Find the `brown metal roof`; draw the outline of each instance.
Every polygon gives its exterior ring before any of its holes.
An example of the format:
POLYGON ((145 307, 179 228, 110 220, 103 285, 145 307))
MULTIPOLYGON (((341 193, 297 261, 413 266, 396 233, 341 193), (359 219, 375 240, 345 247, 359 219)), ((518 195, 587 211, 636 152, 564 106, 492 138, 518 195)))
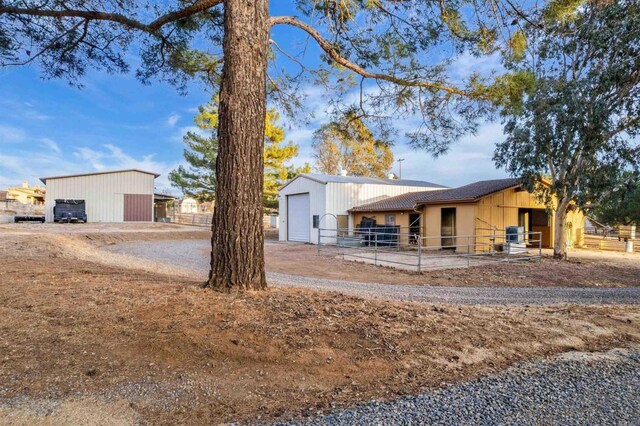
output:
POLYGON ((160 176, 159 174, 151 172, 141 170, 137 169, 126 169, 122 170, 103 171, 83 173, 77 174, 57 176, 47 177, 43 177, 39 179, 46 184, 46 181, 50 179, 68 178, 77 177, 89 176, 96 175, 117 173, 130 172, 136 172, 153 175, 156 178, 160 176))
POLYGON ((426 194, 416 200, 418 205, 438 203, 454 201, 468 202, 475 201, 481 198, 500 191, 513 187, 519 186, 522 181, 518 178, 509 178, 505 179, 488 180, 475 182, 464 186, 443 191, 438 191, 438 194, 426 194))
POLYGON ((158 193, 154 193, 154 202, 160 202, 171 201, 176 200, 176 197, 171 195, 164 194, 158 193))
POLYGON ((520 179, 516 178, 503 179, 480 181, 456 188, 440 190, 413 192, 407 193, 375 202, 352 208, 350 211, 400 211, 413 210, 417 205, 432 204, 439 204, 451 202, 474 202, 481 198, 496 192, 520 185, 520 179))
POLYGON ((417 199, 425 196, 429 192, 442 192, 448 190, 435 190, 433 191, 428 191, 410 192, 388 198, 375 202, 351 208, 350 211, 356 212, 359 211, 392 211, 413 210, 416 204, 417 199))

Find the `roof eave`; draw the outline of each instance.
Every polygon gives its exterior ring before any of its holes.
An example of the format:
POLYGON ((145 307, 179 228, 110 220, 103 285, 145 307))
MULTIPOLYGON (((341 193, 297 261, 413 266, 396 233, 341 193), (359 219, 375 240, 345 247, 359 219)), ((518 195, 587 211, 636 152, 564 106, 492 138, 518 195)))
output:
POLYGON ((518 184, 496 190, 482 195, 478 197, 472 198, 464 198, 448 200, 419 201, 417 201, 416 205, 432 205, 443 204, 466 203, 474 203, 479 201, 484 198, 502 191, 517 188, 522 186, 522 184, 518 184))
POLYGON ((378 212, 390 212, 401 211, 403 212, 408 211, 412 211, 415 209, 413 208, 373 208, 369 209, 361 208, 353 208, 348 210, 349 212, 356 213, 378 212))
POLYGON ((121 170, 112 170, 100 172, 80 173, 81 174, 63 175, 58 176, 42 177, 38 179, 46 185, 46 181, 52 179, 58 179, 78 177, 93 176, 95 175, 106 174, 122 173, 127 172, 137 172, 145 174, 153 175, 154 179, 159 177, 161 175, 154 172, 150 172, 138 169, 125 169, 121 170))
POLYGON ((306 175, 298 175, 288 181, 282 186, 277 191, 281 191, 296 180, 300 178, 305 178, 320 184, 326 185, 328 183, 306 175))

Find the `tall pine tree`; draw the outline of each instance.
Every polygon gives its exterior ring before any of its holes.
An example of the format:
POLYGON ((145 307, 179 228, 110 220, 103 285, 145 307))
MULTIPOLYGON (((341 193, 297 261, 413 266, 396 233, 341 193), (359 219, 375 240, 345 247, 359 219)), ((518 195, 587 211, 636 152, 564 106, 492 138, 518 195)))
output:
MULTIPOLYGON (((187 147, 184 151, 184 157, 188 165, 179 167, 171 172, 169 176, 171 183, 185 194, 193 197, 201 202, 214 200, 216 185, 215 169, 218 147, 218 143, 216 135, 218 123, 218 112, 216 99, 199 108, 199 112, 194 119, 196 126, 204 132, 188 132, 183 139, 187 147)), ((275 109, 269 109, 266 116, 264 138, 264 182, 263 187, 264 199, 263 203, 265 208, 272 209, 278 208, 278 188, 288 179, 300 173, 308 172, 311 168, 307 165, 299 168, 290 165, 290 161, 297 156, 299 149, 298 145, 292 142, 284 143, 285 137, 284 128, 278 124, 280 117, 275 109)))

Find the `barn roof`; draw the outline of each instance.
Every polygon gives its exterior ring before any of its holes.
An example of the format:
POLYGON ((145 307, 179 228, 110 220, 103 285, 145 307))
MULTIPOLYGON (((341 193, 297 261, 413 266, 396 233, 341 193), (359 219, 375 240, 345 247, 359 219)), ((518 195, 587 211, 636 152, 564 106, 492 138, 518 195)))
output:
POLYGON ((349 176, 344 176, 321 174, 304 173, 299 175, 285 183, 280 189, 282 189, 295 180, 299 178, 306 178, 322 184, 333 183, 346 183, 369 184, 387 185, 408 186, 431 188, 448 188, 445 186, 425 181, 402 179, 392 179, 373 177, 349 176))
POLYGON ((83 173, 78 174, 66 175, 47 177, 41 177, 40 179, 45 185, 47 180, 52 179, 68 178, 89 176, 96 175, 117 173, 130 172, 137 172, 152 175, 156 178, 160 176, 159 174, 151 172, 141 170, 137 169, 122 169, 124 170, 119 170, 103 171, 83 173))
POLYGON ((516 178, 509 178, 507 179, 488 180, 475 182, 461 187, 434 191, 427 191, 413 192, 391 197, 375 202, 352 208, 350 211, 380 211, 413 210, 417 205, 432 204, 438 204, 450 202, 472 202, 491 194, 497 192, 520 185, 520 179, 516 178))

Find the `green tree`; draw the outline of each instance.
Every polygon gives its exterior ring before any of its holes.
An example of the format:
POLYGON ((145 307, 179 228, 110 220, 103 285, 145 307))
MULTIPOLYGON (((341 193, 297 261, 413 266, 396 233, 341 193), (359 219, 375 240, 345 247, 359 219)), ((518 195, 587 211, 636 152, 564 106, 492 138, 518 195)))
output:
POLYGON ((216 204, 212 225, 211 272, 207 286, 222 291, 266 288, 262 224, 263 150, 267 96, 272 95, 286 111, 296 112, 302 104, 300 84, 311 81, 328 89, 337 112, 347 103, 347 93, 355 87, 361 88, 357 107, 378 126, 390 126, 397 117, 419 116, 416 130, 407 134, 415 145, 437 153, 444 151, 450 142, 474 128, 495 96, 487 87, 495 85, 502 98, 510 98, 509 77, 485 81, 478 76, 452 80, 449 75, 451 62, 462 53, 480 55, 511 48, 508 34, 527 19, 527 13, 514 0, 425 0, 403 1, 371 0, 293 0, 277 2, 282 15, 270 17, 268 0, 173 0, 158 2, 147 0, 4 0, 0 2, 0 59, 2 66, 19 66, 38 63, 45 78, 65 78, 77 86, 90 66, 112 72, 127 72, 131 62, 142 64, 135 74, 145 82, 158 77, 182 86, 189 77, 202 75, 207 83, 220 82, 219 124, 217 129, 216 204), (315 43, 306 56, 277 41, 291 37, 291 33, 270 30, 287 26, 291 32, 301 32, 315 43), (269 67, 269 60, 290 61, 291 66, 269 67), (313 52, 321 61, 308 58, 313 52), (138 52, 141 60, 130 60, 138 52))
POLYGON ((640 181, 637 174, 625 173, 622 182, 605 195, 595 208, 593 214, 598 221, 604 224, 614 227, 622 225, 633 225, 640 226, 640 181))
POLYGON ((215 166, 218 147, 217 138, 215 134, 218 125, 217 104, 213 101, 198 108, 199 112, 194 118, 194 122, 198 128, 208 133, 206 136, 190 131, 184 136, 183 140, 187 147, 183 152, 184 157, 188 165, 184 166, 180 165, 177 169, 170 172, 169 179, 172 185, 180 189, 184 194, 194 197, 200 202, 214 201, 215 197, 216 180, 215 175, 215 166))
POLYGON ((290 160, 297 156, 299 151, 299 146, 291 142, 283 144, 285 137, 283 127, 276 125, 279 119, 279 115, 274 109, 267 111, 267 117, 265 131, 264 158, 264 185, 263 187, 264 207, 271 209, 278 209, 278 190, 287 180, 292 178, 299 174, 308 172, 309 168, 308 164, 302 167, 298 168, 288 164, 290 160))
POLYGON ((528 72, 535 76, 535 86, 526 98, 522 109, 513 109, 508 112, 505 126, 506 140, 498 145, 494 158, 497 165, 505 168, 514 175, 524 177, 531 188, 537 186, 550 208, 555 209, 554 253, 556 257, 564 257, 565 227, 568 208, 573 201, 583 206, 588 202, 596 202, 614 186, 619 172, 630 167, 637 167, 640 150, 636 137, 640 129, 640 9, 639 3, 630 1, 608 2, 588 1, 573 9, 559 8, 560 19, 546 11, 538 22, 527 27, 527 38, 531 43, 528 54, 507 65, 518 72, 528 72), (545 175, 551 182, 550 188, 539 184, 545 175))
POLYGON ((394 157, 388 142, 376 138, 372 131, 353 110, 344 114, 340 119, 324 125, 314 133, 314 140, 312 144, 313 156, 316 161, 315 167, 322 173, 337 175, 341 169, 346 171, 349 175, 376 177, 386 177, 391 169, 394 157))
MULTIPOLYGON (((187 147, 184 151, 184 157, 189 166, 180 166, 169 174, 169 178, 172 184, 184 193, 197 199, 201 202, 215 200, 216 179, 214 171, 217 157, 218 146, 216 134, 218 123, 218 103, 214 100, 203 106, 199 107, 199 112, 194 119, 196 126, 209 134, 203 136, 194 132, 188 132, 183 139, 187 147)), ((278 188, 288 179, 309 169, 308 167, 296 168, 287 164, 298 154, 299 146, 291 142, 283 144, 285 137, 284 128, 277 124, 280 116, 274 109, 267 110, 264 140, 264 183, 263 187, 264 201, 264 207, 271 208, 277 208, 278 202, 278 188)))

